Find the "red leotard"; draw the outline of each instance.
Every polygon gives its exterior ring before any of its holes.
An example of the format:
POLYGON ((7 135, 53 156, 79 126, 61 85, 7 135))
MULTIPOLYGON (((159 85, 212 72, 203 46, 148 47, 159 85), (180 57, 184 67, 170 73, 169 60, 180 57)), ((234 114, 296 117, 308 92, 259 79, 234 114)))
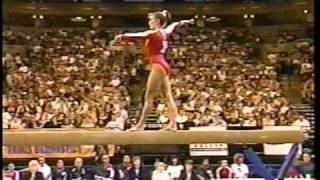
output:
POLYGON ((146 57, 149 61, 149 63, 154 64, 158 64, 162 66, 166 72, 167 73, 169 73, 170 69, 170 67, 165 58, 165 54, 167 50, 168 46, 168 42, 167 40, 168 34, 167 34, 162 30, 159 30, 155 31, 150 31, 142 33, 126 33, 121 40, 133 42, 141 40, 145 41, 144 49, 144 53, 146 57))

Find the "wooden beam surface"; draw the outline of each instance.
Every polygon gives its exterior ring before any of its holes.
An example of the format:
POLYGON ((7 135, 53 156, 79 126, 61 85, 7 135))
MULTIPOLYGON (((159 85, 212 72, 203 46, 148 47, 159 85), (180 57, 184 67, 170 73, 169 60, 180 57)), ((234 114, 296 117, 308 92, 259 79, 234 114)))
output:
POLYGON ((226 130, 204 131, 178 131, 174 132, 156 131, 145 131, 127 132, 123 131, 119 132, 113 131, 108 131, 103 129, 87 130, 82 129, 74 130, 50 129, 52 130, 4 130, 3 137, 3 145, 80 145, 107 144, 125 145, 136 144, 181 144, 204 143, 245 143, 243 144, 252 143, 298 143, 303 142, 304 139, 303 132, 299 130, 278 129, 274 130, 226 130))

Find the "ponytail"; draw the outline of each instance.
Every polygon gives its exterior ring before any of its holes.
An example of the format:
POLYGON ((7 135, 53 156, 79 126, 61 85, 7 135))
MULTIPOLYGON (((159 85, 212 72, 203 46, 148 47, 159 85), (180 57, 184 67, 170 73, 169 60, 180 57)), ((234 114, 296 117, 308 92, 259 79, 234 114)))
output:
POLYGON ((167 10, 162 10, 164 11, 159 11, 151 13, 148 14, 149 17, 152 16, 160 20, 160 25, 162 26, 166 26, 167 24, 171 19, 171 13, 167 10))
POLYGON ((171 18, 171 13, 167 10, 163 10, 162 13, 165 18, 167 22, 171 20, 172 16, 171 18))

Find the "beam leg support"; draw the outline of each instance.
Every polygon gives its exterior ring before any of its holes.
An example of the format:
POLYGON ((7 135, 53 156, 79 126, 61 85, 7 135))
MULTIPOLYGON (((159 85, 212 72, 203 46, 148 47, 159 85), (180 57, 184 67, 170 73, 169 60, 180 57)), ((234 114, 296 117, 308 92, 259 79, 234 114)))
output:
POLYGON ((249 148, 249 149, 244 150, 244 153, 247 159, 253 164, 256 174, 267 180, 273 180, 275 179, 270 172, 269 172, 260 158, 252 149, 253 148, 249 148))
POLYGON ((287 172, 290 166, 291 166, 295 159, 297 153, 299 149, 299 144, 294 144, 291 148, 288 154, 287 156, 286 154, 285 160, 282 164, 278 173, 277 178, 278 179, 283 179, 287 172))

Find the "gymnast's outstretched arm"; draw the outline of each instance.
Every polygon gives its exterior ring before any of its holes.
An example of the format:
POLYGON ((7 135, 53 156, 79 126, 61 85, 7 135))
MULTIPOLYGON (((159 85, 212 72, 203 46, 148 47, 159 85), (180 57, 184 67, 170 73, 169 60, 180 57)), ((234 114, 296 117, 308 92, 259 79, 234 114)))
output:
POLYGON ((147 39, 148 39, 149 36, 155 32, 157 31, 151 30, 146 30, 148 31, 133 33, 128 33, 120 34, 115 36, 115 40, 116 42, 123 41, 135 42, 138 41, 143 41, 147 39))
POLYGON ((171 23, 171 24, 164 28, 164 30, 167 34, 171 34, 175 29, 176 27, 185 25, 186 24, 193 24, 194 22, 194 20, 192 19, 190 20, 182 20, 178 22, 171 23))

